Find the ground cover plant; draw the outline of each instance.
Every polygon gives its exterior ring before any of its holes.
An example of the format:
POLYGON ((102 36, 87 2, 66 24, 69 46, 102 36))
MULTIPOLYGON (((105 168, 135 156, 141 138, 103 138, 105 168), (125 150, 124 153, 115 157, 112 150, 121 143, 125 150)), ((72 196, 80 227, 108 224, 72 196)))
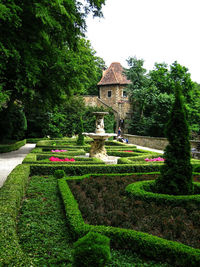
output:
MULTIPOLYGON (((137 181, 153 179, 158 178, 158 174, 152 175, 140 175, 118 176, 96 176, 81 180, 70 180, 68 183, 79 205, 79 208, 84 219, 85 223, 96 225, 104 225, 136 230, 149 233, 170 240, 176 241, 196 248, 200 248, 200 223, 199 225, 200 215, 199 205, 192 204, 185 207, 159 204, 152 201, 148 202, 140 200, 134 201, 126 195, 125 189, 127 185, 137 181)), ((199 181, 200 176, 196 176, 194 180, 199 181)))
MULTIPOLYGON (((29 258, 30 265, 35 266, 72 266, 73 259, 72 256, 73 242, 71 241, 69 229, 67 225, 62 202, 60 198, 59 191, 57 185, 57 179, 53 176, 32 176, 30 179, 29 184, 18 219, 18 223, 17 227, 20 244, 23 250, 29 258)), ((129 267, 134 266, 155 266, 166 267, 170 265, 144 259, 137 254, 126 250, 122 250, 120 251, 111 249, 111 261, 108 266, 120 267, 123 266, 129 267)))

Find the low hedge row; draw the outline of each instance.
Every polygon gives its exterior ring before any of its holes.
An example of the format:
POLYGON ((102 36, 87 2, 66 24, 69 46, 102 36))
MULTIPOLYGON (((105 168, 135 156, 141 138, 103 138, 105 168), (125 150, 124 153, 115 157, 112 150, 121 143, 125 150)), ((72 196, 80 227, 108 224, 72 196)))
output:
MULTIPOLYGON (((67 139, 63 138, 65 139, 61 139, 55 140, 57 139, 51 140, 40 140, 37 144, 38 147, 54 146, 58 147, 56 146, 76 146, 77 139, 75 138, 71 138, 71 139, 69 138, 67 139)), ((85 145, 86 145, 90 144, 92 140, 90 139, 85 139, 84 141, 85 145)))
POLYGON ((18 150, 18 149, 26 144, 26 139, 23 140, 19 141, 16 142, 16 143, 5 145, 0 145, 0 153, 4 153, 9 152, 16 150, 18 150))
POLYGON ((57 164, 54 166, 51 164, 35 164, 30 166, 31 171, 31 175, 45 175, 54 174, 55 170, 56 170, 60 169, 65 171, 65 173, 69 176, 82 175, 90 173, 126 173, 147 172, 152 172, 159 171, 160 169, 160 164, 155 164, 155 163, 151 165, 136 165, 130 164, 125 165, 125 164, 121 165, 117 164, 113 165, 112 164, 106 165, 71 165, 57 164))
POLYGON ((132 230, 123 229, 115 227, 103 226, 96 226, 85 224, 82 217, 80 210, 78 208, 78 204, 75 199, 67 183, 67 178, 63 178, 58 181, 59 187, 61 193, 65 208, 67 220, 72 234, 72 238, 75 239, 79 238, 86 234, 90 231, 94 231, 102 234, 108 236, 111 240, 111 246, 118 249, 128 249, 138 253, 154 260, 163 261, 163 259, 174 266, 199 266, 200 258, 200 249, 195 249, 177 242, 170 241, 145 233, 132 230))
POLYGON ((65 147, 59 147, 53 148, 55 147, 51 147, 45 148, 38 147, 34 148, 31 152, 31 153, 48 154, 60 155, 61 153, 51 152, 51 150, 61 149, 65 149, 69 151, 63 152, 62 153, 62 155, 70 155, 74 156, 79 155, 85 155, 85 153, 86 153, 84 149, 79 148, 75 149, 69 149, 65 147))
POLYGON ((30 153, 24 158, 23 163, 30 164, 55 164, 67 164, 80 165, 87 164, 91 165, 96 164, 105 164, 105 162, 100 159, 96 158, 89 158, 73 157, 68 154, 63 155, 65 153, 62 153, 62 155, 59 155, 55 153, 49 154, 38 154, 30 153), (49 161, 48 159, 53 156, 61 159, 68 158, 73 158, 76 160, 73 162, 59 162, 49 161))
POLYGON ((196 195, 174 196, 176 195, 161 194, 152 192, 152 189, 155 183, 155 181, 143 181, 139 182, 130 184, 126 187, 126 191, 131 198, 133 199, 149 201, 153 201, 158 203, 169 204, 173 206, 183 206, 185 207, 186 205, 194 203, 199 205, 200 203, 200 184, 196 182, 194 182, 194 184, 196 195))
POLYGON ((8 177, 2 188, 0 188, 0 266, 30 266, 25 264, 28 258, 24 254, 18 242, 18 238, 16 230, 16 222, 18 214, 20 207, 21 201, 25 193, 25 190, 29 176, 30 172, 30 167, 27 165, 18 165, 11 173, 8 177))
POLYGON ((147 158, 152 158, 163 157, 163 155, 155 152, 150 153, 146 152, 145 153, 141 155, 142 154, 140 154, 135 157, 123 157, 119 159, 118 158, 118 163, 123 164, 130 164, 134 162, 135 164, 137 161, 141 161, 140 162, 145 160, 147 158))
POLYGON ((110 156, 127 157, 137 157, 141 156, 144 157, 148 154, 149 157, 153 157, 154 154, 155 156, 155 152, 148 151, 139 149, 131 149, 128 147, 122 150, 117 150, 110 148, 112 149, 107 149, 107 154, 110 156))

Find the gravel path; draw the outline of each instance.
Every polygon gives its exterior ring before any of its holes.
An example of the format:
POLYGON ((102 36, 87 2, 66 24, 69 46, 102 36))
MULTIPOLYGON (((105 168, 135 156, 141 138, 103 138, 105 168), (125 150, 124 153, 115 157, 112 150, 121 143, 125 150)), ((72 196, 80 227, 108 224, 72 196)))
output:
POLYGON ((2 187, 7 177, 14 168, 19 164, 21 164, 26 155, 35 147, 35 144, 27 144, 18 149, 18 150, 6 153, 1 153, 0 156, 0 187, 2 187))

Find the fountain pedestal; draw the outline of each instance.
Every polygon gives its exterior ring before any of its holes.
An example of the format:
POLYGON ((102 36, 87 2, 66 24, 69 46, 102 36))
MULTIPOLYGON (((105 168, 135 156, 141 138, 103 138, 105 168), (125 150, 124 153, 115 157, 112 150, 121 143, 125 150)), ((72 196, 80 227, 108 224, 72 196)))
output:
POLYGON ((96 126, 95 133, 83 133, 83 135, 88 136, 94 140, 91 145, 90 152, 89 156, 92 157, 99 158, 103 160, 106 160, 108 156, 105 148, 105 140, 113 136, 117 136, 117 134, 111 133, 105 133, 104 126, 104 115, 106 115, 109 113, 107 112, 94 112, 93 114, 97 115, 96 116, 96 126))

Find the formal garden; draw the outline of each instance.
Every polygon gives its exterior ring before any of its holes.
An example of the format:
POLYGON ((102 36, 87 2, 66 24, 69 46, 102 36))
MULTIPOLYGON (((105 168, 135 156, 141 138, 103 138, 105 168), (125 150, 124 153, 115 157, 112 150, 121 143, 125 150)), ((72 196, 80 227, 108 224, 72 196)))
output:
POLYGON ((196 159, 191 159, 191 151, 189 139, 189 129, 185 116, 180 87, 177 83, 174 103, 166 129, 166 133, 169 143, 165 150, 164 154, 138 149, 134 145, 119 142, 115 140, 105 140, 105 147, 108 157, 116 157, 116 164, 109 164, 103 159, 88 156, 93 140, 82 135, 75 137, 37 139, 36 147, 25 158, 23 162, 14 169, 1 189, 0 217, 1 223, 0 266, 190 266, 199 266, 200 258, 200 212, 199 208, 200 198, 200 162, 196 159))
POLYGON ((102 17, 102 7, 107 0, 87 0, 83 1, 67 0, 37 1, 14 0, 1 2, 0 8, 0 153, 15 151, 27 144, 37 145, 8 176, 4 184, 0 189, 0 266, 66 266, 70 267, 97 266, 131 267, 136 266, 178 266, 200 266, 200 161, 192 156, 190 140, 194 139, 199 142, 200 124, 200 85, 192 80, 187 68, 181 65, 176 61, 169 66, 164 63, 155 63, 154 69, 147 71, 143 66, 144 60, 130 57, 127 61, 129 68, 123 71, 130 83, 126 89, 131 105, 131 116, 126 121, 126 132, 132 135, 154 137, 166 137, 169 143, 164 150, 165 154, 137 148, 135 144, 122 143, 116 140, 115 135, 119 121, 114 109, 110 107, 89 106, 85 104, 83 96, 98 97, 98 84, 106 67, 105 61, 97 55, 90 42, 85 37, 87 16, 102 17), (95 118, 94 114, 107 114, 103 120, 95 118))

